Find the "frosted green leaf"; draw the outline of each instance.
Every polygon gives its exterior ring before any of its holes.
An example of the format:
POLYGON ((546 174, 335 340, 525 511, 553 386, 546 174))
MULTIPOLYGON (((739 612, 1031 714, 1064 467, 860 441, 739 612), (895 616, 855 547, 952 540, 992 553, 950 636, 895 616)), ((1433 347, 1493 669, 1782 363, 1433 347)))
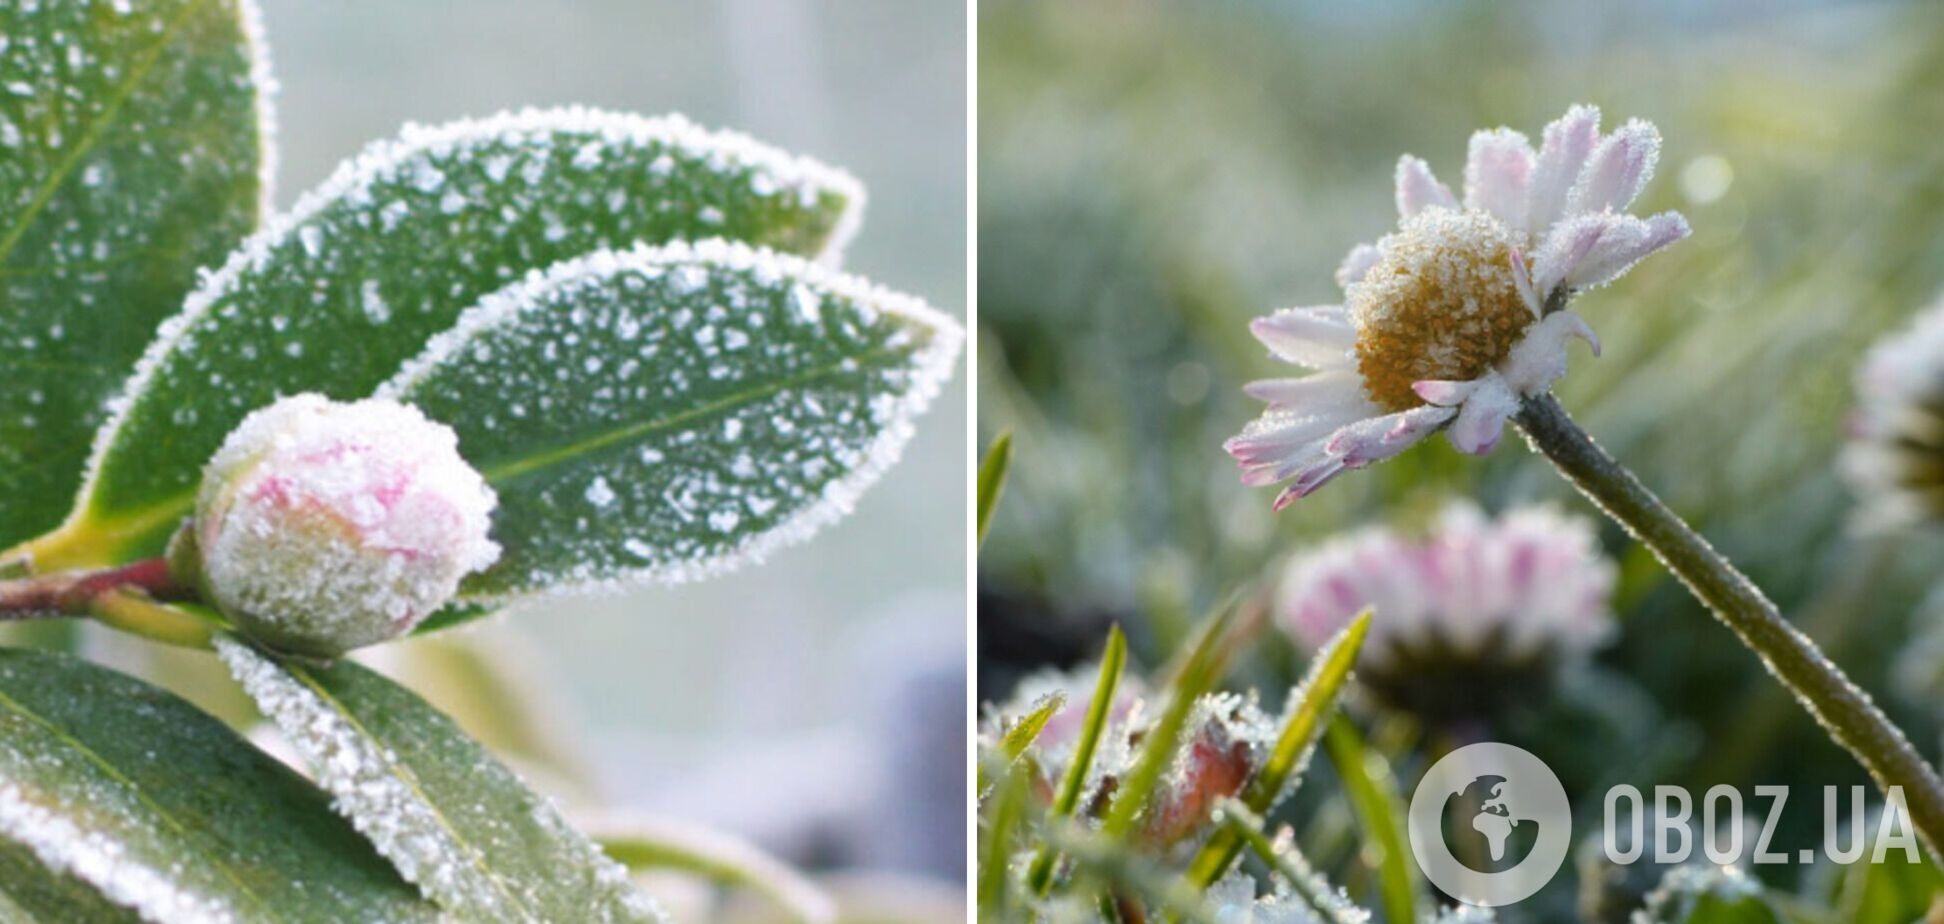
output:
POLYGON ((226 635, 215 640, 217 651, 232 673, 334 798, 334 804, 406 878, 460 919, 501 922, 656 922, 663 919, 657 906, 633 887, 626 870, 565 822, 557 808, 535 793, 445 716, 411 692, 354 663, 344 660, 323 668, 276 660, 226 635))
POLYGON ((60 531, 31 546, 40 561, 91 565, 155 553, 190 504, 200 468, 242 416, 280 395, 314 391, 342 401, 365 397, 479 299, 537 268, 603 248, 721 235, 833 261, 858 221, 863 193, 848 175, 731 134, 705 131, 678 117, 647 119, 575 108, 512 114, 430 128, 408 126, 399 138, 372 146, 244 244, 190 294, 183 312, 164 324, 98 437, 94 461, 75 513, 60 531))
POLYGON ((134 924, 142 919, 134 910, 114 905, 93 888, 70 874, 53 874, 26 846, 0 840, 0 920, 21 924, 134 924))
POLYGON ((462 599, 493 600, 549 589, 628 581, 676 582, 714 575, 796 540, 848 512, 855 498, 893 462, 925 406, 949 374, 963 336, 955 322, 917 301, 794 258, 721 240, 601 253, 560 264, 487 298, 379 392, 414 405, 458 432, 461 454, 483 473, 499 497, 492 536, 503 548, 498 563, 461 584, 462 599))
POLYGON ((178 309, 200 266, 214 264, 256 225, 269 174, 269 79, 250 0, 156 0, 138 3, 0 2, 0 550, 56 526, 67 511, 84 469, 89 437, 107 416, 104 407, 164 317, 178 309))
POLYGON ((344 821, 331 813, 325 794, 209 716, 162 690, 68 656, 34 651, 0 650, 0 839, 20 849, 0 852, 0 889, 17 905, 44 911, 72 903, 69 914, 48 920, 114 920, 78 887, 83 883, 109 902, 158 921, 436 921, 436 909, 423 901, 344 821), (38 867, 36 879, 13 876, 30 862, 38 867))

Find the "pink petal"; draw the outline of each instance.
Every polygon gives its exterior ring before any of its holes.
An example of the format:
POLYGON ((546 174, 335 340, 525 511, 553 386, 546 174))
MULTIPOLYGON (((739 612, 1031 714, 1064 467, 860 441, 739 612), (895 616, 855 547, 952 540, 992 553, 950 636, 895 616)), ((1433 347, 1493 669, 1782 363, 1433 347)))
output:
POLYGON ((1631 120, 1602 141, 1593 152, 1568 196, 1567 214, 1624 210, 1638 194, 1652 174, 1657 160, 1661 141, 1657 130, 1652 124, 1637 119, 1631 120))
POLYGON ((1381 253, 1376 246, 1368 244, 1359 244, 1349 252, 1336 270, 1335 279, 1340 289, 1346 289, 1351 285, 1363 280, 1372 266, 1380 259, 1381 253))
POLYGON ((1667 211, 1643 220, 1629 216, 1618 216, 1614 224, 1589 252, 1564 272, 1564 282, 1576 289, 1585 289, 1604 284, 1618 278, 1646 256, 1689 236, 1691 229, 1682 215, 1667 211))
POLYGON ((1258 380, 1243 385, 1245 394, 1267 403, 1273 408, 1328 409, 1362 407, 1367 401, 1362 394, 1362 379, 1352 370, 1332 370, 1303 377, 1258 380))
POLYGON ((1423 380, 1412 384, 1413 391, 1430 404, 1448 407, 1457 406, 1467 399, 1479 386, 1479 380, 1461 381, 1423 380))
POLYGON ((1532 283, 1534 291, 1543 303, 1580 263, 1600 244, 1602 239, 1615 224, 1631 217, 1602 212, 1572 217, 1558 223, 1545 235, 1532 260, 1532 283))
POLYGON ((1405 154, 1398 162, 1395 177, 1396 188, 1395 199, 1400 218, 1407 219, 1430 207, 1457 208, 1457 201, 1448 188, 1437 180, 1426 163, 1417 157, 1405 154))
POLYGON ((1517 234, 1525 231, 1529 184, 1534 156, 1528 140, 1522 134, 1505 127, 1474 133, 1470 141, 1468 157, 1464 172, 1465 188, 1464 202, 1467 208, 1486 210, 1517 234))
POLYGON ((1279 358, 1288 362, 1320 369, 1347 366, 1350 362, 1350 351, 1355 341, 1355 331, 1341 314, 1341 307, 1332 306, 1330 310, 1298 308, 1284 310, 1252 321, 1250 327, 1255 336, 1279 358))
POLYGON ((1571 311, 1560 311, 1541 320, 1529 328, 1499 369, 1506 383, 1517 395, 1529 397, 1542 393, 1567 371, 1567 342, 1574 338, 1584 339, 1593 347, 1596 357, 1599 350, 1597 336, 1584 320, 1571 311))
POLYGON ((1544 315, 1543 302, 1533 283, 1530 267, 1522 251, 1514 247, 1509 255, 1514 282, 1522 300, 1536 319, 1544 315))
POLYGON ((1562 117, 1546 126, 1532 176, 1528 209, 1528 230, 1535 235, 1542 235, 1560 218, 1569 192, 1579 175, 1588 156, 1598 141, 1600 114, 1596 107, 1575 104, 1562 117))
POLYGON ((1474 455, 1482 455, 1491 451, 1497 444, 1502 436, 1504 424, 1519 409, 1519 400, 1501 376, 1492 373, 1479 381, 1479 386, 1464 403, 1456 418, 1447 431, 1447 438, 1459 451, 1474 455))
POLYGON ((1325 444, 1325 453, 1342 457, 1347 468, 1360 468, 1396 455, 1453 418, 1457 414, 1456 409, 1427 405, 1357 422, 1344 427, 1333 434, 1325 444))

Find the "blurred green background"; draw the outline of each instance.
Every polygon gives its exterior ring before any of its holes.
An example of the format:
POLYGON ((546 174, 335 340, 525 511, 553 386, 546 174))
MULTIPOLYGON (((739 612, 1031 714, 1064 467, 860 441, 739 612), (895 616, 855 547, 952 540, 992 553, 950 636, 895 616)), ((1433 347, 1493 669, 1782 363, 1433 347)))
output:
MULTIPOLYGON (((1276 308, 1340 301, 1331 273, 1348 248, 1393 228, 1392 171, 1400 153, 1417 153, 1455 187, 1470 132, 1504 123, 1532 135, 1574 101, 1600 105, 1609 127, 1635 116, 1657 122, 1667 144, 1637 213, 1682 210, 1695 235, 1575 305, 1605 341, 1604 359, 1578 351, 1558 393, 1580 422, 1771 593, 1935 756, 1940 748, 1937 694, 1897 690, 1885 676, 1944 560, 1935 533, 1864 537, 1849 527, 1856 503, 1835 473, 1860 352, 1937 297, 1944 275, 1944 14, 1939 4, 1635 3, 988 2, 979 20, 979 428, 982 444, 1009 426, 1017 439, 1011 480, 980 558, 980 698, 1001 699, 1023 671, 1091 658, 1110 619, 1127 624, 1143 664, 1159 664, 1194 613, 1313 539, 1352 525, 1419 514, 1457 493, 1495 509, 1543 499, 1594 512, 1516 439, 1481 462, 1433 441, 1272 516, 1272 489, 1245 489, 1219 445, 1260 410, 1238 387, 1249 379, 1286 374, 1247 333, 1246 320, 1276 308)), ((1562 773, 1583 809, 1609 784, 1862 784, 1863 773, 1773 688, 1752 657, 1647 557, 1602 520, 1606 547, 1621 562, 1620 637, 1592 670, 1499 735, 1524 741, 1562 773)), ((1820 843, 1820 789, 1803 789, 1777 841, 1793 848, 1820 843)), ((1279 642, 1263 646, 1239 680, 1278 690, 1301 660, 1279 642)), ((1574 884, 1563 875, 1532 914, 1570 908, 1574 884)), ((1818 874, 1789 866, 1760 872, 1784 886, 1818 874)))
MULTIPOLYGON (((965 525, 966 372, 962 367, 918 425, 903 458, 844 521, 754 567, 703 584, 538 603, 494 619, 456 644, 416 642, 376 649, 370 658, 426 694, 580 813, 618 812, 733 831, 805 868, 914 874, 887 891, 907 908, 959 908, 964 851, 965 525)), ((278 93, 276 207, 285 208, 369 142, 394 136, 405 121, 433 123, 531 105, 583 104, 655 115, 678 110, 707 127, 731 128, 851 171, 866 184, 871 200, 845 268, 965 318, 966 8, 958 2, 739 0, 705 4, 627 0, 414 0, 410 2, 263 0, 263 15, 278 93)), ((187 690, 222 715, 244 716, 212 661, 90 633, 91 653, 187 690)))

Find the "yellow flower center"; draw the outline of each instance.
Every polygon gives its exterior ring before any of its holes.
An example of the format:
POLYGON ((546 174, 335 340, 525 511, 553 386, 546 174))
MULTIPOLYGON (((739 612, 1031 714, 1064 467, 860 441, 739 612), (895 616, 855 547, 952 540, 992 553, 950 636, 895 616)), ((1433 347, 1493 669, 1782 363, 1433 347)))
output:
POLYGON ((1505 358, 1536 318, 1519 293, 1511 268, 1512 238, 1501 223, 1483 212, 1430 209, 1411 219, 1379 245, 1384 254, 1361 282, 1351 285, 1347 293, 1349 315, 1358 330, 1355 351, 1366 389, 1373 402, 1393 412, 1423 404, 1410 386, 1421 380, 1468 380, 1477 378, 1505 358))

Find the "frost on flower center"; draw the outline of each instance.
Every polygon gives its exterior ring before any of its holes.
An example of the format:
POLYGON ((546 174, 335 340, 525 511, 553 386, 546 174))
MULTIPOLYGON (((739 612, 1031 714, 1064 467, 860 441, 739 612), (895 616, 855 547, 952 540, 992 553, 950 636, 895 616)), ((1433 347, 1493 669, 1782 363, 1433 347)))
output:
POLYGON ((1363 279, 1347 288, 1347 306, 1357 332, 1355 353, 1366 390, 1375 403, 1393 412, 1422 404, 1411 385, 1422 380, 1468 380, 1477 378, 1506 357, 1536 318, 1520 294, 1512 269, 1512 236, 1500 222, 1484 212, 1434 208, 1418 214, 1378 245, 1382 256, 1363 279))

